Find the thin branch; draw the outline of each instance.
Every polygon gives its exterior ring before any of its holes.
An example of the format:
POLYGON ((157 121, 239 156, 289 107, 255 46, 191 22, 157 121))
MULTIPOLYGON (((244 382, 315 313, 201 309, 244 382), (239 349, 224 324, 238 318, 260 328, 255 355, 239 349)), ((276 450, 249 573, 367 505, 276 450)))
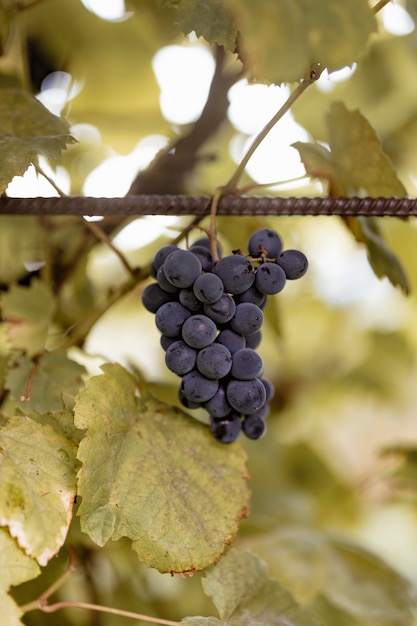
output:
POLYGON ((83 221, 87 227, 96 237, 102 241, 116 254, 127 271, 134 279, 137 275, 137 271, 131 266, 129 262, 125 256, 113 243, 106 233, 104 233, 96 223, 88 221, 87 219, 83 218, 83 221))
POLYGON ((372 7, 372 11, 375 15, 377 13, 387 5, 392 0, 379 0, 376 5, 372 7))
POLYGON ((67 195, 60 189, 60 188, 54 180, 48 175, 46 173, 38 163, 34 163, 34 166, 38 174, 39 174, 44 177, 55 190, 56 190, 60 197, 63 197, 67 195))
POLYGON ((180 623, 164 619, 123 610, 89 603, 70 601, 64 601, 49 605, 45 605, 36 607, 44 612, 51 613, 64 608, 75 608, 91 610, 99 612, 106 613, 148 622, 165 626, 179 626, 180 623))

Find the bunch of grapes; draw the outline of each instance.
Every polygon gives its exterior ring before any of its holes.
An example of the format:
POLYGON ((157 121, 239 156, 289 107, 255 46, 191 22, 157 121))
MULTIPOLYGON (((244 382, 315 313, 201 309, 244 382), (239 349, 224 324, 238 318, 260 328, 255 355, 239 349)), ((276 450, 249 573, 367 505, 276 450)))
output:
POLYGON ((210 414, 210 429, 215 439, 223 443, 230 443, 236 439, 241 431, 251 439, 259 439, 266 431, 265 419, 269 412, 269 401, 273 394, 273 385, 263 377, 263 362, 256 350, 261 340, 261 329, 264 317, 263 312, 268 296, 280 293, 287 280, 297 279, 306 273, 308 263, 304 254, 296 250, 283 250, 282 239, 273 229, 261 228, 252 234, 248 242, 248 257, 237 251, 215 262, 211 253, 209 238, 200 238, 187 251, 170 244, 162 248, 155 255, 151 272, 156 281, 145 288, 142 297, 143 306, 155 315, 156 326, 161 333, 161 345, 165 352, 166 367, 182 378, 178 391, 181 404, 190 409, 203 408, 210 414))

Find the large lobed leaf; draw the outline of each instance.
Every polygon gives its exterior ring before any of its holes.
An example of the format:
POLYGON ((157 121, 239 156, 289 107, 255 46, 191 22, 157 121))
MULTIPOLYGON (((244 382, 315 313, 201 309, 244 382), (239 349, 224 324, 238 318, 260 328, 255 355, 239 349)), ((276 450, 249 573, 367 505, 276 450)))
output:
POLYGON ((126 536, 133 541, 132 547, 146 564, 163 572, 191 572, 205 568, 218 560, 227 545, 233 543, 241 518, 246 515, 249 495, 244 453, 237 443, 226 447, 214 441, 207 428, 175 408, 164 404, 151 397, 141 398, 137 381, 117 363, 103 366, 104 374, 90 379, 86 387, 77 397, 75 409, 75 426, 88 430, 79 447, 78 458, 83 464, 79 474, 79 494, 83 497, 79 511, 82 529, 99 545, 126 536))
POLYGON ((68 144, 74 141, 69 132, 69 128, 66 122, 52 114, 34 97, 22 90, 14 89, 0 90, 0 193, 4 191, 14 176, 23 174, 31 163, 36 162, 37 156, 42 155, 51 159, 57 159, 68 144))
POLYGON ((232 548, 213 569, 208 571, 203 581, 203 587, 207 595, 211 597, 220 615, 220 620, 213 617, 195 617, 184 619, 182 623, 192 626, 270 626, 274 624, 285 626, 319 626, 318 620, 295 601, 289 592, 282 587, 277 580, 269 578, 265 564, 259 560, 257 556, 249 552, 240 552, 232 548))
MULTIPOLYGON (((330 150, 319 144, 304 143, 298 142, 293 145, 299 152, 304 165, 309 174, 327 182, 330 196, 354 196, 387 197, 406 195, 405 187, 398 178, 393 166, 383 150, 381 142, 374 129, 367 120, 358 110, 349 111, 342 102, 334 102, 331 107, 327 116, 329 143, 330 150)), ((407 276, 399 260, 386 244, 376 218, 349 217, 344 220, 357 240, 365 244, 370 264, 378 277, 387 277, 393 285, 398 286, 407 294, 410 288, 407 276)))
POLYGON ((38 423, 26 417, 18 416, 9 419, 6 425, 0 429, 0 471, 2 479, 0 483, 0 526, 7 526, 11 535, 16 538, 18 545, 29 555, 36 559, 40 565, 45 565, 59 550, 65 540, 71 519, 75 494, 76 472, 75 446, 50 426, 38 423))
POLYGON ((376 28, 375 18, 366 0, 350 0, 346 2, 323 0, 273 0, 218 0, 209 3, 198 0, 160 0, 161 8, 170 8, 174 6, 177 10, 177 22, 186 34, 192 31, 206 38, 207 42, 222 45, 228 50, 235 51, 237 36, 241 35, 238 49, 250 75, 258 80, 276 83, 296 81, 302 78, 311 65, 317 63, 331 71, 353 63, 364 50, 370 35, 376 28))

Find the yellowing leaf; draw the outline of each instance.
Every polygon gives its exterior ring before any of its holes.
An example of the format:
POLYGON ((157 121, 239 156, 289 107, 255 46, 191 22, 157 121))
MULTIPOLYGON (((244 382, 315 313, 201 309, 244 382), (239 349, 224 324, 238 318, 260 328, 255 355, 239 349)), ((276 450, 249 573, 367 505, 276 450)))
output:
MULTIPOLYGON (((283 588, 276 580, 269 578, 265 564, 259 560, 257 556, 249 552, 239 552, 232 548, 220 561, 217 565, 209 570, 202 582, 204 590, 211 598, 219 612, 222 626, 271 626, 271 624, 282 624, 286 626, 318 626, 319 622, 307 611, 300 607, 288 591, 283 588)), ((200 622, 195 622, 191 619, 183 621, 191 626, 196 626, 200 622)), ((208 624, 212 622, 201 622, 208 624)))
POLYGON ((24 355, 13 362, 7 376, 6 387, 11 393, 20 409, 26 413, 33 411, 44 413, 56 411, 63 411, 66 405, 68 397, 74 398, 80 387, 85 368, 67 358, 65 354, 57 351, 53 351, 42 354, 35 363, 24 355))
POLYGON ((237 31, 236 27, 233 23, 232 17, 223 0, 212 0, 210 3, 203 0, 180 0, 174 3, 170 0, 159 0, 160 9, 176 8, 176 22, 184 33, 187 34, 194 31, 198 37, 202 36, 210 43, 215 43, 222 46, 228 51, 234 52, 236 45, 237 31))
POLYGON ((0 532, 0 623, 9 626, 22 626, 20 619, 22 612, 11 597, 7 593, 10 586, 14 586, 35 578, 40 574, 40 570, 35 560, 27 556, 18 546, 15 540, 11 538, 7 530, 1 527, 0 532))
POLYGON ((31 163, 35 162, 39 154, 51 159, 57 159, 68 144, 74 141, 69 132, 69 127, 65 122, 48 111, 41 103, 28 93, 17 89, 0 90, 0 193, 4 191, 14 176, 23 174, 31 163))
POLYGON ((12 286, 9 291, 1 295, 0 304, 4 319, 8 322, 8 334, 13 347, 17 349, 25 350, 29 357, 34 356, 44 349, 47 333, 55 308, 55 301, 52 293, 46 283, 38 279, 34 279, 28 287, 16 285, 12 286))
POLYGON ((340 189, 341 195, 350 196, 358 195, 376 197, 389 197, 396 196, 400 197, 406 195, 406 189, 399 179, 390 161, 383 151, 381 142, 375 131, 368 121, 358 110, 349 111, 341 101, 333 103, 327 116, 328 133, 333 165, 335 169, 340 189))
POLYGON ((83 497, 79 512, 82 528, 98 545, 103 545, 110 539, 131 538, 132 547, 146 564, 163 572, 191 572, 205 568, 218 560, 227 545, 233 542, 241 519, 247 513, 249 493, 245 465, 245 454, 237 443, 226 447, 214 441, 206 427, 178 410, 149 397, 142 399, 135 379, 118 364, 103 366, 104 374, 90 379, 85 390, 80 392, 75 405, 75 426, 88 432, 79 447, 78 458, 83 464, 79 474, 79 494, 83 497))
POLYGON ((59 550, 65 540, 71 519, 75 492, 75 467, 74 446, 50 426, 37 423, 26 417, 12 417, 4 427, 0 429, 0 472, 2 479, 0 483, 0 526, 7 526, 10 533, 27 555, 34 557, 40 565, 45 565, 59 550))
POLYGON ((248 66, 250 74, 259 80, 277 83, 297 81, 301 79, 312 64, 318 63, 332 71, 353 63, 364 50, 370 35, 376 28, 375 19, 366 0, 350 0, 346 2, 330 2, 326 0, 293 0, 289 2, 285 0, 226 0, 226 5, 234 14, 236 25, 242 36, 243 57, 248 66))

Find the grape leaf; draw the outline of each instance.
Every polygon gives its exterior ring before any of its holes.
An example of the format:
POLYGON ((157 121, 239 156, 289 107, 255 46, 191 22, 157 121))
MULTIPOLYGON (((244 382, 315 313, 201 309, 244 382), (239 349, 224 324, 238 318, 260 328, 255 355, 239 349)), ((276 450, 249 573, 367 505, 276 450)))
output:
POLYGON ((328 539, 328 575, 325 593, 329 600, 334 604, 342 608, 359 619, 377 624, 381 626, 411 626, 414 622, 414 595, 411 583, 381 560, 360 547, 335 539, 328 539))
POLYGON ((403 184, 399 180, 391 162, 383 151, 381 142, 374 129, 359 110, 349 111, 342 102, 333 102, 327 115, 327 123, 330 149, 332 154, 332 159, 341 191, 341 195, 349 196, 358 195, 367 195, 373 197, 379 197, 406 196, 406 190, 403 184))
POLYGON ((234 14, 236 25, 242 36, 243 46, 243 58, 249 69, 249 73, 259 80, 276 83, 297 81, 302 78, 312 64, 320 63, 321 67, 326 67, 330 72, 352 64, 365 49, 369 37, 376 28, 376 22, 366 0, 352 0, 342 3, 319 0, 312 2, 308 0, 277 0, 273 2, 266 0, 227 0, 226 5, 234 14))
POLYGON ((412 619, 414 604, 412 585, 400 574, 384 562, 363 548, 312 528, 288 526, 279 529, 255 542, 256 550, 268 560, 271 569, 285 587, 303 604, 311 603, 321 595, 325 596, 332 604, 363 621, 389 626, 409 626, 413 623, 412 619))
POLYGON ((68 397, 74 398, 80 387, 85 368, 71 360, 63 353, 56 351, 43 353, 35 363, 23 355, 13 362, 7 376, 6 385, 16 402, 17 406, 25 412, 34 411, 44 413, 63 410, 67 404, 68 397))
MULTIPOLYGON (((383 151, 380 141, 375 131, 363 115, 358 111, 349 111, 340 101, 332 104, 327 118, 330 150, 318 144, 296 142, 293 146, 299 151, 303 163, 308 173, 327 182, 330 196, 352 196, 389 197, 406 195, 406 191, 388 158, 383 151)), ((348 217, 344 221, 359 242, 365 243, 370 264, 376 275, 380 278, 386 276, 394 286, 399 286, 407 294, 410 290, 409 280, 399 260, 385 242, 376 218, 348 217)))
POLYGON ((181 622, 190 626, 202 624, 208 626, 254 626, 270 626, 274 624, 285 626, 319 626, 317 619, 297 604, 289 592, 282 587, 276 580, 269 578, 265 564, 259 560, 257 556, 249 552, 240 552, 232 548, 220 561, 217 565, 209 570, 202 582, 205 593, 210 596, 219 612, 221 622, 213 617, 204 618, 198 617, 187 618, 181 622))
POLYGON ((6 529, 2 528, 0 530, 0 623, 9 626, 22 626, 20 619, 22 612, 11 597, 7 593, 10 587, 17 585, 37 577, 40 573, 40 569, 35 560, 25 554, 17 545, 14 539, 12 539, 6 529))
POLYGON ((0 304, 4 318, 8 323, 8 334, 14 348, 25 350, 29 357, 35 356, 44 349, 47 333, 55 308, 54 296, 46 283, 38 279, 33 279, 29 287, 13 285, 8 292, 1 295, 0 304))
POLYGON ((68 144, 75 141, 71 136, 66 122, 52 114, 35 98, 22 90, 14 89, 5 89, 0 91, 0 193, 4 191, 14 176, 23 174, 31 163, 35 162, 39 154, 51 159, 57 159, 68 144))
POLYGON ((202 36, 210 43, 215 43, 225 48, 225 50, 234 52, 236 46, 237 30, 233 22, 231 14, 222 0, 213 0, 209 3, 202 0, 159 0, 159 7, 162 9, 173 8, 177 10, 176 22, 180 27, 184 34, 188 34, 194 30, 198 37, 202 36))
POLYGON ((118 364, 109 364, 102 367, 104 374, 91 378, 76 399, 75 426, 88 431, 80 444, 78 456, 83 465, 79 473, 79 490, 82 500, 78 513, 81 517, 81 528, 99 545, 104 545, 109 539, 130 538, 139 558, 149 566, 164 572, 191 572, 205 568, 218 560, 227 545, 235 539, 240 519, 246 515, 249 494, 245 465, 245 454, 237 443, 226 447, 213 440, 206 427, 177 409, 149 397, 141 398, 136 380, 118 364))
POLYGON ((41 425, 26 417, 18 416, 9 419, 7 424, 0 429, 0 470, 2 478, 0 485, 0 526, 8 526, 11 535, 16 538, 19 545, 27 554, 35 558, 40 565, 45 565, 59 550, 65 540, 72 514, 76 480, 75 467, 75 447, 49 425, 41 425))

